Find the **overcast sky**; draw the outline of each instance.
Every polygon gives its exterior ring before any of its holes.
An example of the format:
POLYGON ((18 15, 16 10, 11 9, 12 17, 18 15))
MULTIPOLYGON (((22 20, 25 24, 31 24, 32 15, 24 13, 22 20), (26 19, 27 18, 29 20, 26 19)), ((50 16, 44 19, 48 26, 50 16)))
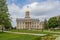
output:
POLYGON ((15 26, 16 26, 16 18, 24 18, 25 17, 25 13, 27 6, 29 6, 30 16, 32 18, 39 18, 40 20, 41 21, 45 19, 45 18, 48 19, 53 16, 55 16, 60 15, 60 0, 7 0, 8 8, 10 15, 11 13, 12 21, 12 25, 15 26))

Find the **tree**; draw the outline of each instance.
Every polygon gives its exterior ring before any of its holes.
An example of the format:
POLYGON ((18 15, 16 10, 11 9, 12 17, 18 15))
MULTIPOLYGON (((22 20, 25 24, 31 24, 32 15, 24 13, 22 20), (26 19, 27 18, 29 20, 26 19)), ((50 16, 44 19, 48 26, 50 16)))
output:
POLYGON ((54 28, 58 26, 57 19, 57 17, 51 17, 48 21, 48 27, 50 28, 54 28))
POLYGON ((57 18, 58 27, 60 28, 60 16, 58 17, 57 18))
POLYGON ((44 28, 47 29, 48 29, 47 22, 46 18, 44 21, 44 28))
POLYGON ((11 28, 11 22, 7 21, 6 21, 4 25, 5 25, 5 29, 9 30, 7 29, 11 28))
POLYGON ((8 12, 6 1, 7 0, 0 0, 0 25, 3 25, 4 26, 3 28, 2 26, 2 31, 3 29, 5 26, 6 29, 11 26, 11 22, 9 13, 8 12))

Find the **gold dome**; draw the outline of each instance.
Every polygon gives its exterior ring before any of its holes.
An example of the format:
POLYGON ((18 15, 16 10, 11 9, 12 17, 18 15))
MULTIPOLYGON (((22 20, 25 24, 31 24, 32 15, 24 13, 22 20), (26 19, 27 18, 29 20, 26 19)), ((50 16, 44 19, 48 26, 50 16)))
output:
POLYGON ((29 6, 27 6, 26 12, 29 12, 29 6))

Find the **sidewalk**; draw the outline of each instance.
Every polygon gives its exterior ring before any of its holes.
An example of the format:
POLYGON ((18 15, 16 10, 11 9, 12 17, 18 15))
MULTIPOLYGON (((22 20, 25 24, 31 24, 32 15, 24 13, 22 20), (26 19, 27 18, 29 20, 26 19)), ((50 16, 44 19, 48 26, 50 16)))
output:
POLYGON ((60 40, 60 35, 55 39, 56 40, 60 40))
POLYGON ((5 31, 4 32, 10 33, 21 34, 25 34, 32 35, 39 36, 43 36, 47 34, 39 34, 31 33, 27 33, 17 32, 5 31))

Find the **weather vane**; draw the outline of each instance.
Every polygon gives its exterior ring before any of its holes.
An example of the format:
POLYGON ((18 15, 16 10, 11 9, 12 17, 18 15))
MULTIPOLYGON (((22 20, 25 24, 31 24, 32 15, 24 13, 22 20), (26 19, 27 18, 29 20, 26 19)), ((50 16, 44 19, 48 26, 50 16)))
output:
POLYGON ((29 6, 26 7, 29 8, 29 6))
POLYGON ((29 7, 28 5, 26 11, 29 11, 29 7))

